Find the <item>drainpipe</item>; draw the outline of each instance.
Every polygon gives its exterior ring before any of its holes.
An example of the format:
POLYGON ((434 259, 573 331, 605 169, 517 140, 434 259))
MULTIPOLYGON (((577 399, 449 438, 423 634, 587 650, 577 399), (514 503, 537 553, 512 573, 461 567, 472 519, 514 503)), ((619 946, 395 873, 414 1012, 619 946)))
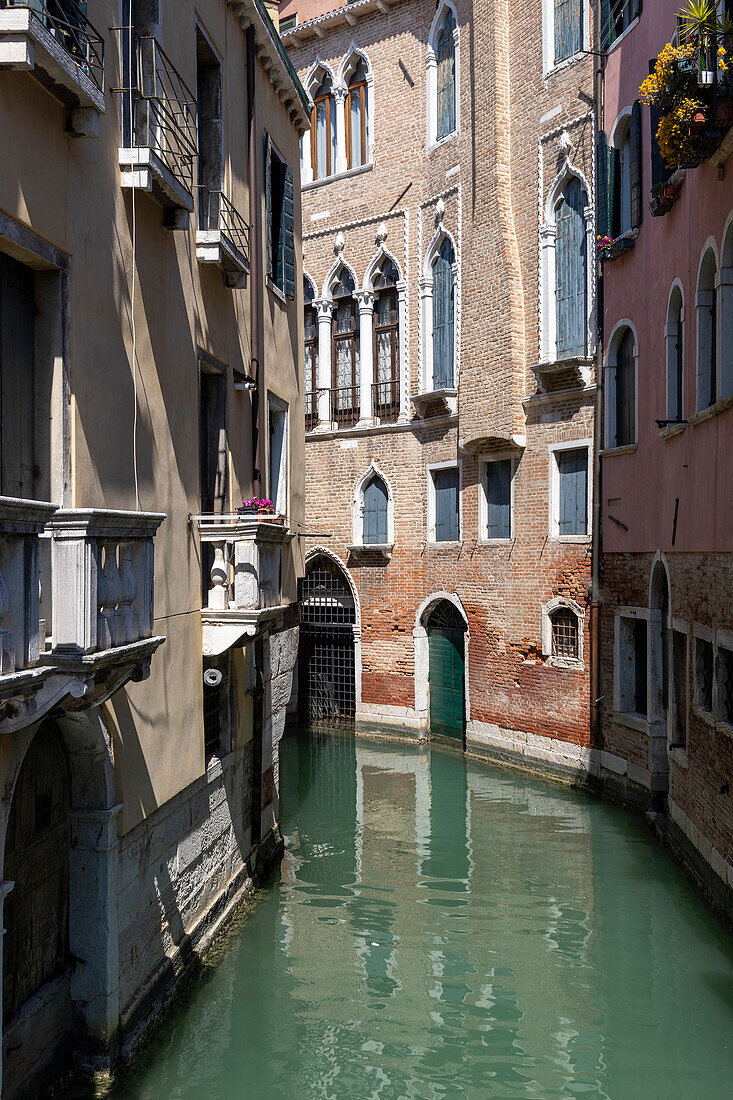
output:
POLYGON ((262 297, 260 222, 260 199, 258 183, 258 153, 259 143, 256 120, 255 85, 255 29, 250 23, 246 31, 248 138, 248 180, 250 215, 250 308, 251 354, 250 374, 256 384, 252 396, 252 494, 257 497, 262 497, 262 402, 263 375, 261 357, 261 331, 262 297))
MULTIPOLYGON (((604 333, 603 285, 602 270, 599 264, 596 283, 597 334, 595 371, 596 389, 594 409, 593 464, 592 556, 590 640, 591 675, 590 680, 590 724, 591 746, 601 747, 600 708, 601 697, 600 642, 600 567, 602 528, 602 487, 600 454, 603 436, 603 359, 604 333)), ((600 20, 596 20, 594 30, 594 47, 596 62, 594 77, 594 107, 597 133, 600 129, 603 118, 604 62, 601 49, 602 31, 600 20)), ((596 180, 598 175, 596 164, 596 180)))

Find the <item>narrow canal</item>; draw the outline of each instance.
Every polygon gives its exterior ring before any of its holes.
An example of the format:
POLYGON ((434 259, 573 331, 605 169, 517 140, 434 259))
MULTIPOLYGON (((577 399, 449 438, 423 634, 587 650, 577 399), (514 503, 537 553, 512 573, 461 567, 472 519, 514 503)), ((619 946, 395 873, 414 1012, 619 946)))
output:
POLYGON ((287 851, 281 869, 245 910, 136 1064, 113 1085, 110 1097, 161 1100, 176 1097, 216 1100, 511 1098, 606 1097, 612 1100, 730 1096, 733 1061, 733 938, 719 924, 670 857, 654 843, 640 818, 600 801, 467 761, 458 754, 330 736, 288 735, 282 746, 282 819, 287 851))

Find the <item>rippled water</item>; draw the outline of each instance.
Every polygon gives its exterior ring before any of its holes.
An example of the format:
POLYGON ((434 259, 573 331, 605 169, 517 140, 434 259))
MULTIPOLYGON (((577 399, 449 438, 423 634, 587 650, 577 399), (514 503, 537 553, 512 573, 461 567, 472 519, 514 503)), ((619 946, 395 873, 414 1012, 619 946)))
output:
POLYGON ((534 1098, 571 1097, 716 1098, 731 1095, 733 1062, 733 939, 718 923, 669 856, 653 842, 640 819, 600 801, 469 762, 457 753, 302 734, 287 737, 282 747, 282 816, 287 852, 280 872, 258 894, 138 1061, 111 1090, 114 1098, 215 1098, 223 1100, 312 1098, 534 1098))

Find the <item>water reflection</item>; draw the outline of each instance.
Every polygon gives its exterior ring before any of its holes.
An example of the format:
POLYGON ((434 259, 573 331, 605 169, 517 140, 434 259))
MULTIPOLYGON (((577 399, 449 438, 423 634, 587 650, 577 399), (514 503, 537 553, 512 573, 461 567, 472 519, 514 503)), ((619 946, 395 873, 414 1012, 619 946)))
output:
POLYGON ((718 1097, 726 1094, 732 1061, 733 1007, 733 950, 731 941, 666 854, 652 843, 640 822, 622 810, 520 777, 483 768, 455 753, 379 744, 329 735, 290 737, 282 745, 283 804, 287 852, 278 880, 261 893, 137 1066, 113 1090, 119 1097, 305 1098, 540 1098, 584 1096, 606 1098, 718 1097))

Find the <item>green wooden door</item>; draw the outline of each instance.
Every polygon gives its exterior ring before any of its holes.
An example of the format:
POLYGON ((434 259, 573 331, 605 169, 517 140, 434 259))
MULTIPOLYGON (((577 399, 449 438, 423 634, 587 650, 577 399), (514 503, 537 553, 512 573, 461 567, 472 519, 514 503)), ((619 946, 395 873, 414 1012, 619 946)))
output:
POLYGON ((459 630, 442 628, 428 630, 429 647, 430 723, 431 733, 463 741, 465 724, 464 649, 465 633, 459 630))

